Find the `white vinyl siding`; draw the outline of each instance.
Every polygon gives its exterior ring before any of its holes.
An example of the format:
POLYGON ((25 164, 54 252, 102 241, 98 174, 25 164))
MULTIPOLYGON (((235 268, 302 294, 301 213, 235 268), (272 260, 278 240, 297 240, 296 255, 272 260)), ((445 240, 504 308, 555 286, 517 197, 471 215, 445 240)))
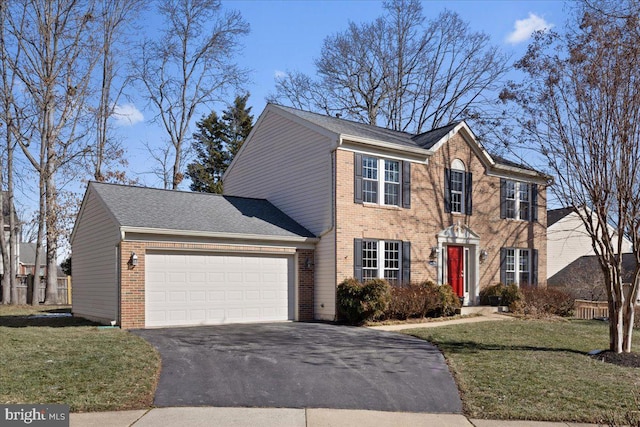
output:
POLYGON ((332 145, 329 138, 272 112, 268 112, 255 132, 237 157, 224 181, 224 194, 267 199, 286 214, 317 236, 331 227, 332 203, 332 145))
POLYGON ((119 242, 119 229, 102 203, 92 190, 88 196, 82 213, 79 217, 72 243, 73 277, 72 295, 74 315, 80 316, 107 323, 113 320, 118 320, 118 286, 117 271, 118 265, 117 246, 119 242))

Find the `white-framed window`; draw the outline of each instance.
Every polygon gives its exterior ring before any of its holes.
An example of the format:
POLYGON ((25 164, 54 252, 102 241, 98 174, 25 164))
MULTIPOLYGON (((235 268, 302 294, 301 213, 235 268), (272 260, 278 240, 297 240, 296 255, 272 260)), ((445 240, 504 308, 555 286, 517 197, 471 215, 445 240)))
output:
POLYGON ((363 201, 369 203, 378 203, 378 159, 371 157, 366 157, 362 156, 362 174, 363 184, 362 193, 363 201))
POLYGON ((373 279, 379 277, 378 270, 378 242, 370 240, 363 240, 362 247, 362 274, 363 280, 373 279))
POLYGON ((361 277, 363 281, 375 278, 386 279, 391 285, 399 285, 401 282, 403 262, 402 252, 403 248, 403 242, 392 240, 383 240, 361 239, 361 277))
POLYGON ((408 185, 410 177, 402 174, 409 175, 410 165, 398 160, 377 157, 356 153, 356 170, 355 177, 356 181, 355 192, 355 202, 360 203, 367 203, 392 206, 410 207, 409 196, 410 198, 410 191, 408 186, 403 187, 403 178, 408 185), (402 201, 404 195, 406 200, 402 201), (403 165, 406 170, 403 172, 403 165), (402 194, 404 190, 407 194, 402 194))
POLYGON ((535 260, 533 255, 534 251, 529 249, 511 248, 502 248, 501 272, 502 280, 506 285, 513 284, 520 286, 534 284, 534 269, 536 269, 535 260))
POLYGON ((459 159, 454 159, 451 164, 451 168, 445 169, 445 192, 444 196, 445 206, 445 212, 450 213, 472 215, 472 174, 466 171, 464 163, 459 159))
POLYGON ((535 199, 537 190, 537 186, 529 183, 521 182, 511 180, 501 179, 501 218, 518 219, 528 221, 532 221, 537 219, 535 213, 535 199))

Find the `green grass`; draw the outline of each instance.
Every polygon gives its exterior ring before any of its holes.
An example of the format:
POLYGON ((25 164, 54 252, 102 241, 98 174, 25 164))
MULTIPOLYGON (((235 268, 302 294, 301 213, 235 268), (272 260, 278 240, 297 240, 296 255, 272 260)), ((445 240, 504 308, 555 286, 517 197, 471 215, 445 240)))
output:
MULTIPOLYGON (((461 392, 465 414, 472 418, 590 422, 595 423, 615 419, 619 422, 629 413, 640 409, 634 399, 640 390, 640 368, 626 368, 594 360, 586 354, 591 350, 608 348, 608 331, 606 323, 594 321, 564 321, 516 320, 445 326, 431 329, 415 329, 404 332, 434 343, 443 351, 461 392)), ((634 342, 638 346, 638 330, 634 342)))
POLYGON ((154 348, 141 338, 120 329, 100 329, 95 325, 85 320, 67 317, 49 318, 34 318, 27 315, 44 311, 61 312, 69 309, 55 309, 49 306, 35 308, 2 306, 0 310, 0 403, 6 404, 23 403, 57 403, 70 405, 72 411, 95 411, 146 408, 151 406, 160 370, 160 358, 154 348))

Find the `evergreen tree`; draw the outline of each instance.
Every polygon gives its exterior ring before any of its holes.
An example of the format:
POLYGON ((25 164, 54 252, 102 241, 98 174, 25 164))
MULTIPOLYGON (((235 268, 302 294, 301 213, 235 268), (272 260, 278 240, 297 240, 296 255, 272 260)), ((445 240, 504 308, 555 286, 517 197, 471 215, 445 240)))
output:
POLYGON ((196 158, 194 162, 187 165, 187 176, 193 181, 189 189, 199 192, 222 193, 222 183, 221 179, 228 166, 250 132, 253 125, 253 117, 250 113, 252 108, 246 106, 249 94, 235 97, 233 105, 224 111, 221 119, 215 111, 204 117, 196 124, 198 130, 193 135, 192 145, 196 153, 196 158))

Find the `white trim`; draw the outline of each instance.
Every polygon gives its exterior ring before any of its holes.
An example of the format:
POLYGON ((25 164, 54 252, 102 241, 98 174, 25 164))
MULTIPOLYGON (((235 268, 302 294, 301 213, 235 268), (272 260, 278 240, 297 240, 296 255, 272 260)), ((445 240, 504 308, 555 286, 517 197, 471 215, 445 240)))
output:
POLYGON ((360 145, 352 146, 348 143, 341 145, 336 149, 339 150, 373 156, 382 157, 395 160, 406 161, 413 163, 424 164, 428 164, 429 160, 428 157, 416 157, 405 155, 404 150, 391 150, 393 151, 376 150, 374 146, 370 148, 360 145))
POLYGON ((468 297, 465 296, 465 305, 475 305, 479 302, 480 278, 480 262, 479 258, 480 250, 480 236, 467 226, 458 223, 450 226, 438 233, 437 238, 438 245, 437 274, 437 282, 440 286, 448 281, 445 278, 447 271, 446 262, 447 264, 446 246, 464 246, 463 255, 468 250, 469 254, 468 261, 472 266, 466 266, 465 275, 465 281, 468 280, 469 286, 469 293, 468 297))
POLYGON ((121 240, 126 240, 126 233, 133 233, 144 234, 167 235, 180 236, 199 237, 223 239, 236 240, 246 240, 276 242, 294 242, 303 244, 308 243, 316 243, 320 240, 315 237, 304 237, 282 236, 251 234, 216 232, 208 232, 189 230, 161 229, 159 228, 134 227, 120 226, 121 240))

